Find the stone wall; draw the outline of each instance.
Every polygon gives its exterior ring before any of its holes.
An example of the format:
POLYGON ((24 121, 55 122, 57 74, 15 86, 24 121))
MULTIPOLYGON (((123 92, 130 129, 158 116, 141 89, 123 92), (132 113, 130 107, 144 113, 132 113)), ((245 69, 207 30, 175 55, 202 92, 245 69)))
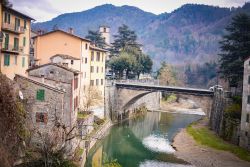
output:
POLYGON ((237 145, 239 144, 240 128, 240 120, 231 118, 225 113, 225 109, 233 103, 231 98, 224 92, 219 90, 215 90, 215 92, 212 106, 210 120, 210 126, 212 130, 216 132, 219 136, 228 141, 232 143, 237 145))
POLYGON ((161 92, 152 92, 141 90, 137 90, 122 88, 116 88, 115 85, 109 85, 111 86, 106 86, 105 93, 105 110, 106 116, 111 118, 114 121, 118 120, 118 118, 121 118, 121 115, 129 115, 130 112, 135 110, 136 108, 145 107, 149 109, 150 110, 155 110, 160 108, 160 106, 161 92))

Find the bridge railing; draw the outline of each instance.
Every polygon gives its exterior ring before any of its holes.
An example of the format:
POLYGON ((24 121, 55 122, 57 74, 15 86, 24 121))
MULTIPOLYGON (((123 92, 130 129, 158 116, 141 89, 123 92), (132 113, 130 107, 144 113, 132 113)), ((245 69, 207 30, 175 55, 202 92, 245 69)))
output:
POLYGON ((159 80, 147 79, 136 80, 132 80, 128 79, 129 80, 106 80, 106 84, 107 86, 114 85, 116 83, 122 83, 133 84, 148 85, 160 85, 159 82, 159 80))

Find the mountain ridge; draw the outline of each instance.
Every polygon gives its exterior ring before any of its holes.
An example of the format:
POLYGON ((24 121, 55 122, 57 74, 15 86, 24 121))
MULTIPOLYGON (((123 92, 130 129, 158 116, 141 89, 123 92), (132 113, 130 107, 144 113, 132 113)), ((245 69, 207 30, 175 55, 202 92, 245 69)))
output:
POLYGON ((32 29, 43 29, 50 31, 55 25, 61 29, 67 30, 70 27, 74 28, 76 35, 87 36, 88 30, 98 30, 99 25, 106 25, 111 27, 111 35, 117 34, 117 28, 123 24, 127 25, 138 34, 138 39, 143 45, 143 50, 152 57, 155 67, 159 67, 161 61, 166 61, 173 64, 196 63, 202 63, 216 60, 219 52, 219 42, 223 34, 225 34, 224 28, 229 22, 232 16, 243 11, 250 13, 250 3, 246 3, 245 5, 239 8, 224 8, 213 6, 198 4, 186 4, 170 13, 163 13, 158 15, 142 10, 137 7, 126 5, 119 7, 109 4, 101 5, 81 12, 67 13, 57 16, 49 21, 32 24, 32 29))

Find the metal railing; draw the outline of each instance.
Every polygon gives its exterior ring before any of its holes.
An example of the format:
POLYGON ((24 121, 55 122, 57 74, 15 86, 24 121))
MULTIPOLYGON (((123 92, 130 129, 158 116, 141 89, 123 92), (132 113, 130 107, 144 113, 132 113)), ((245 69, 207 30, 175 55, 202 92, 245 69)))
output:
POLYGON ((9 52, 18 53, 23 52, 23 47, 11 45, 9 44, 3 43, 2 47, 2 51, 9 52))
POLYGON ((20 26, 16 26, 15 24, 3 23, 2 25, 2 29, 8 30, 16 33, 24 33, 25 31, 24 27, 20 26))
POLYGON ((113 85, 117 83, 121 83, 132 84, 147 85, 160 85, 159 82, 159 80, 150 79, 146 79, 134 80, 128 79, 126 80, 106 80, 106 85, 108 86, 113 85))

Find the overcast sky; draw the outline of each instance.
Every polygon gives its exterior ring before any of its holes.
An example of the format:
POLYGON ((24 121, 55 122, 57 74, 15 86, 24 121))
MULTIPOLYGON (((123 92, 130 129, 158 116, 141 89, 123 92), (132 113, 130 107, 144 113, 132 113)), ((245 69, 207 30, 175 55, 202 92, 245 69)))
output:
POLYGON ((139 7, 140 9, 157 14, 166 12, 170 12, 176 9, 185 4, 190 3, 194 3, 211 5, 223 7, 230 7, 234 6, 235 7, 242 6, 245 2, 249 2, 250 0, 104 0, 48 0, 10 0, 11 3, 13 3, 13 8, 18 10, 32 17, 38 21, 46 21, 51 19, 59 15, 59 14, 75 12, 83 11, 103 4, 112 4, 118 6, 127 5, 139 7))

